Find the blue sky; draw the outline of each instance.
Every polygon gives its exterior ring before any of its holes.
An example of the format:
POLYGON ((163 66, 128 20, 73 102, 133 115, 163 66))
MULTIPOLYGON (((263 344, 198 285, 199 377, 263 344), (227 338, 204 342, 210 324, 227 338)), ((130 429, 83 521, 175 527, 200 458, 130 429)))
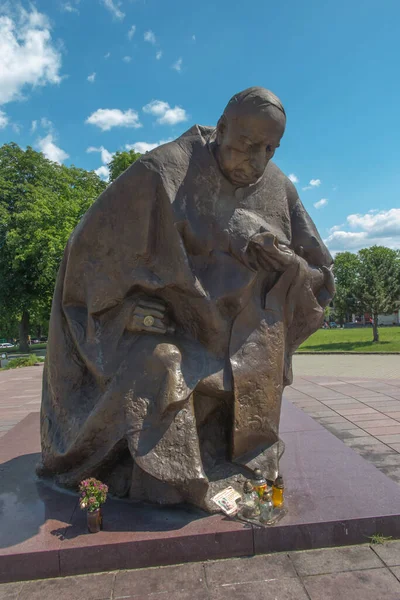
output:
POLYGON ((269 88, 281 98, 288 115, 287 131, 275 158, 276 163, 294 180, 304 203, 331 250, 354 250, 376 243, 400 248, 400 152, 399 148, 400 116, 400 38, 399 34, 400 4, 397 0, 367 0, 283 0, 279 3, 265 0, 203 0, 199 2, 148 0, 37 0, 33 3, 0 2, 0 143, 14 141, 24 147, 29 144, 56 161, 96 170, 106 178, 105 164, 113 151, 133 146, 140 150, 178 136, 193 124, 214 125, 232 94, 254 84, 269 88))

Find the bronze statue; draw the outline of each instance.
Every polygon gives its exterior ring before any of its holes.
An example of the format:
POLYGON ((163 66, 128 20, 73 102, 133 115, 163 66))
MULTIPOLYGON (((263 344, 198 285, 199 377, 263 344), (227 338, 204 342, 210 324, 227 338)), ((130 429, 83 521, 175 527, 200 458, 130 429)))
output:
POLYGON ((108 187, 82 219, 68 241, 55 288, 44 377, 41 420, 42 462, 39 473, 71 488, 88 476, 96 476, 107 483, 117 496, 169 504, 187 501, 212 512, 211 496, 259 467, 268 479, 276 478, 283 446, 278 437, 282 391, 291 381, 291 356, 299 345, 323 323, 323 311, 333 295, 332 259, 298 197, 295 187, 271 160, 285 131, 286 115, 278 98, 265 88, 250 88, 232 97, 215 129, 196 125, 174 141, 145 154, 108 187))

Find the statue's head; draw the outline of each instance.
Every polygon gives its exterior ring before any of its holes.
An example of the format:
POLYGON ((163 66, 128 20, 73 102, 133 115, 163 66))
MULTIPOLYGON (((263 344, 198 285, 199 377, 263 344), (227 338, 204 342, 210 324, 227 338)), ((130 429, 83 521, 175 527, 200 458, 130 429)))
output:
POLYGON ((284 109, 280 101, 273 93, 266 89, 258 87, 251 87, 237 94, 230 100, 218 122, 216 136, 216 156, 222 172, 233 184, 239 187, 244 187, 256 182, 262 175, 269 161, 274 155, 276 149, 279 145, 285 129, 286 117, 284 109))

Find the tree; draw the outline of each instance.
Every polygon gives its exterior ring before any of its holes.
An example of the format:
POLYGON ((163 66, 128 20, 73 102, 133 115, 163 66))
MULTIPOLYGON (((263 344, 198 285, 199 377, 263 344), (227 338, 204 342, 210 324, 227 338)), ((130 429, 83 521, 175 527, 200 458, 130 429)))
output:
POLYGON ((132 149, 128 151, 118 151, 114 154, 112 159, 108 166, 110 171, 110 181, 112 182, 122 173, 133 163, 139 158, 140 158, 141 154, 136 152, 132 149))
POLYGON ((61 166, 46 159, 43 155, 29 147, 24 151, 18 145, 11 143, 0 147, 0 304, 3 311, 11 317, 18 316, 20 324, 20 348, 26 351, 32 316, 38 326, 38 320, 46 321, 49 315, 55 279, 67 240, 82 216, 100 193, 105 189, 106 185, 95 173, 72 167, 61 166))
POLYGON ((335 260, 334 269, 336 288, 336 293, 334 299, 334 309, 338 319, 341 324, 349 319, 349 315, 353 313, 358 312, 360 308, 356 292, 356 286, 358 275, 359 260, 357 255, 350 252, 337 253, 335 260))
POLYGON ((400 303, 400 252, 383 246, 373 246, 373 247, 360 250, 358 254, 358 275, 355 287, 357 296, 363 308, 364 312, 368 312, 373 318, 373 342, 379 342, 378 321, 378 315, 381 313, 387 313, 395 310, 400 303))

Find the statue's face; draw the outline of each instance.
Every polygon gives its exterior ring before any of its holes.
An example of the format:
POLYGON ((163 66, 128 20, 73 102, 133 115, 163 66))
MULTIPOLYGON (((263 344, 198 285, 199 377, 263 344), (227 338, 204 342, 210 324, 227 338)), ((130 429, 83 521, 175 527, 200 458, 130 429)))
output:
POLYGON ((285 117, 276 107, 269 107, 268 111, 253 115, 246 115, 228 119, 221 118, 217 131, 217 156, 219 165, 224 175, 235 185, 239 187, 244 187, 254 183, 261 177, 269 161, 273 156, 279 144, 285 128, 285 117))

